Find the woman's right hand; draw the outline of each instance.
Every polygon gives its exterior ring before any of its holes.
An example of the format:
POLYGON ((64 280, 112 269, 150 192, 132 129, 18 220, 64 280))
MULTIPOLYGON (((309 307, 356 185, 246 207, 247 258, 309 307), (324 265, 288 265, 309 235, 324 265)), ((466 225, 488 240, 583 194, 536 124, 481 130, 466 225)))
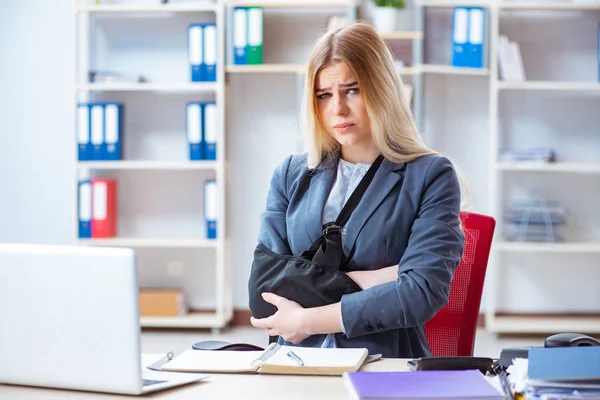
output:
POLYGON ((363 290, 385 283, 394 281, 397 279, 398 271, 398 264, 393 266, 387 267, 375 270, 350 271, 345 274, 359 285, 363 290))

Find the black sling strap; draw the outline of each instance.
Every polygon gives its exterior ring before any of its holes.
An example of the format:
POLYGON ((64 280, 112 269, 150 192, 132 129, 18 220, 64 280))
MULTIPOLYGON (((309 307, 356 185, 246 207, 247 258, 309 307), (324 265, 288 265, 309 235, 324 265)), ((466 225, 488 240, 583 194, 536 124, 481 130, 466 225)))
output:
POLYGON ((374 177, 376 172, 383 160, 383 156, 379 155, 355 189, 338 216, 335 222, 329 222, 324 225, 323 235, 312 244, 311 248, 302 253, 302 258, 310 260, 326 267, 338 269, 346 263, 343 252, 342 241, 342 232, 345 225, 356 208, 374 177))

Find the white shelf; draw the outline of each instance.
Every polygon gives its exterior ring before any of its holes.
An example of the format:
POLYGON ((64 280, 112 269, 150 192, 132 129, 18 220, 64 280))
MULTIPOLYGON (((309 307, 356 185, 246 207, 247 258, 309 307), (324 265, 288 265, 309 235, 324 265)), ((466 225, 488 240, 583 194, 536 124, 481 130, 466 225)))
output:
POLYGON ((398 32, 380 33, 380 37, 385 40, 403 40, 422 39, 424 36, 423 32, 419 31, 396 31, 398 32))
POLYGON ((174 317, 140 317, 140 323, 143 328, 221 328, 226 325, 227 319, 220 317, 214 312, 192 312, 186 315, 174 317))
POLYGON ((600 91, 600 83, 596 82, 564 82, 542 81, 534 81, 512 82, 498 81, 497 86, 499 90, 545 90, 552 91, 550 90, 559 91, 600 91))
POLYGON ((210 240, 199 238, 130 238, 116 237, 118 238, 94 239, 79 239, 77 244, 84 245, 102 246, 123 247, 130 247, 145 248, 149 247, 158 248, 215 248, 219 245, 217 240, 210 240))
POLYGON ((600 9, 600 3, 594 3, 563 1, 523 1, 517 1, 513 2, 502 2, 498 4, 498 8, 503 9, 528 10, 581 10, 600 9))
POLYGON ((227 6, 235 7, 236 6, 254 6, 266 8, 324 8, 347 7, 352 7, 356 5, 356 0, 333 0, 325 1, 307 0, 303 1, 293 0, 227 0, 223 2, 227 6))
POLYGON ((501 333, 553 333, 565 331, 588 333, 596 333, 600 332, 600 317, 576 316, 527 316, 517 317, 496 315, 493 319, 491 331, 501 333))
POLYGON ((486 68, 476 68, 456 67, 444 65, 431 65, 426 64, 418 67, 422 73, 441 74, 459 75, 478 76, 488 76, 490 71, 486 68))
POLYGON ((179 162, 175 161, 81 161, 77 163, 79 168, 85 169, 108 170, 215 170, 220 167, 217 161, 183 161, 179 162))
POLYGON ((414 75, 421 74, 421 69, 418 67, 400 67, 402 68, 397 68, 397 70, 402 76, 409 75, 414 75))
POLYGON ((515 242, 501 241, 495 241, 492 246, 493 250, 509 252, 521 252, 544 253, 600 253, 600 243, 571 242, 551 243, 515 242))
POLYGON ((215 91, 219 88, 219 84, 214 82, 183 82, 161 83, 94 83, 77 85, 77 90, 82 91, 138 91, 177 92, 187 92, 191 93, 196 92, 208 92, 215 91))
POLYGON ((228 73, 304 73, 306 66, 303 64, 285 64, 267 64, 245 65, 229 65, 225 67, 225 72, 228 73))
POLYGON ((600 173, 600 163, 582 163, 564 162, 546 163, 524 162, 503 163, 503 162, 495 164, 497 168, 502 171, 547 172, 581 173, 586 173, 595 174, 600 173))
POLYGON ((78 5, 75 9, 78 12, 103 13, 120 13, 143 12, 161 12, 215 12, 217 8, 216 4, 203 3, 197 4, 192 3, 188 4, 182 3, 184 4, 154 4, 156 5, 121 4, 78 5))
POLYGON ((417 1, 417 5, 424 7, 446 8, 463 7, 491 7, 494 3, 490 1, 463 1, 441 0, 430 0, 432 1, 425 0, 417 1))

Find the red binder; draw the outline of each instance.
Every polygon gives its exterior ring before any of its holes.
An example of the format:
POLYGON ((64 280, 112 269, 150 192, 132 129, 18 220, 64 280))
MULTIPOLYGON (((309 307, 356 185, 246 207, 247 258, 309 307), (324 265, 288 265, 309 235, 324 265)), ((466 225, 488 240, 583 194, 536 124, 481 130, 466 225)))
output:
POLYGON ((92 179, 92 205, 93 209, 92 216, 92 230, 91 234, 92 238, 107 238, 116 236, 117 204, 117 195, 116 180, 104 179, 92 179))

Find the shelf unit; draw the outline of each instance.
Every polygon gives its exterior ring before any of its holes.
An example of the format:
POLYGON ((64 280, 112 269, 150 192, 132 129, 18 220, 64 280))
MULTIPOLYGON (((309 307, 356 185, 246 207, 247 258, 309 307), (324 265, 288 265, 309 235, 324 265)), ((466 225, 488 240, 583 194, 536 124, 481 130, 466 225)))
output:
MULTIPOLYGON (((524 2, 502 2, 493 4, 489 9, 489 24, 490 36, 487 42, 489 58, 489 112, 488 185, 490 201, 490 212, 498 221, 486 277, 485 320, 486 329, 494 333, 549 333, 566 331, 591 333, 600 331, 600 316, 577 313, 570 315, 539 315, 523 316, 505 315, 499 312, 497 305, 501 291, 500 284, 501 277, 505 270, 505 257, 526 257, 563 256, 567 255, 597 257, 600 253, 600 242, 588 241, 568 241, 555 243, 515 242, 502 240, 503 208, 502 194, 509 174, 541 174, 545 177, 555 173, 565 177, 582 176, 592 182, 600 172, 600 164, 596 162, 554 162, 550 163, 524 162, 497 162, 503 135, 499 128, 500 116, 500 98, 508 92, 524 92, 534 92, 531 96, 541 95, 545 92, 554 92, 552 96, 561 96, 572 93, 583 95, 589 92, 595 97, 600 91, 600 84, 596 82, 542 81, 533 80, 518 82, 500 80, 497 51, 497 45, 500 33, 500 17, 507 12, 506 19, 511 18, 515 12, 541 11, 548 15, 545 11, 575 11, 600 9, 600 3, 550 2, 524 2)), ((563 142, 569 138, 562 137, 563 142)))
MULTIPOLYGON (((159 96, 163 94, 174 96, 204 95, 213 96, 217 106, 217 161, 189 161, 183 156, 181 160, 165 161, 150 159, 127 159, 127 153, 121 161, 78 161, 76 150, 74 155, 75 189, 80 178, 92 178, 98 173, 109 171, 127 174, 133 174, 142 171, 176 174, 182 171, 206 171, 216 178, 219 203, 217 214, 218 225, 217 238, 213 240, 201 237, 125 237, 81 239, 75 236, 74 243, 84 246, 101 246, 128 247, 136 249, 157 249, 175 254, 183 250, 190 251, 207 250, 214 253, 215 282, 210 284, 215 290, 214 311, 191 311, 188 315, 177 317, 154 318, 142 317, 140 321, 142 327, 163 328, 211 328, 217 330, 227 326, 233 315, 231 273, 228 252, 226 203, 225 116, 226 100, 224 60, 225 48, 225 15, 222 3, 136 5, 130 4, 103 5, 84 0, 75 0, 73 5, 75 62, 74 103, 93 101, 99 94, 132 95, 136 93, 149 93, 143 96, 159 96), (105 19, 131 17, 135 20, 147 19, 151 23, 173 17, 189 17, 197 15, 215 21, 217 28, 217 82, 162 81, 134 83, 87 83, 87 72, 94 64, 94 39, 93 30, 98 16, 105 19)), ((124 102, 126 116, 129 97, 124 102)), ((138 265, 138 270, 143 270, 145 265, 138 265)), ((73 144, 74 149, 77 138, 75 133, 73 144)), ((198 216, 202 215, 202 210, 198 208, 198 216)), ((181 59, 187 59, 187 54, 183 54, 181 59)), ((126 141, 128 132, 123 132, 126 141)), ((182 141, 186 133, 181 132, 182 141)), ((74 190, 77 204, 77 190, 74 190)), ((76 222, 78 214, 74 211, 76 222)))

